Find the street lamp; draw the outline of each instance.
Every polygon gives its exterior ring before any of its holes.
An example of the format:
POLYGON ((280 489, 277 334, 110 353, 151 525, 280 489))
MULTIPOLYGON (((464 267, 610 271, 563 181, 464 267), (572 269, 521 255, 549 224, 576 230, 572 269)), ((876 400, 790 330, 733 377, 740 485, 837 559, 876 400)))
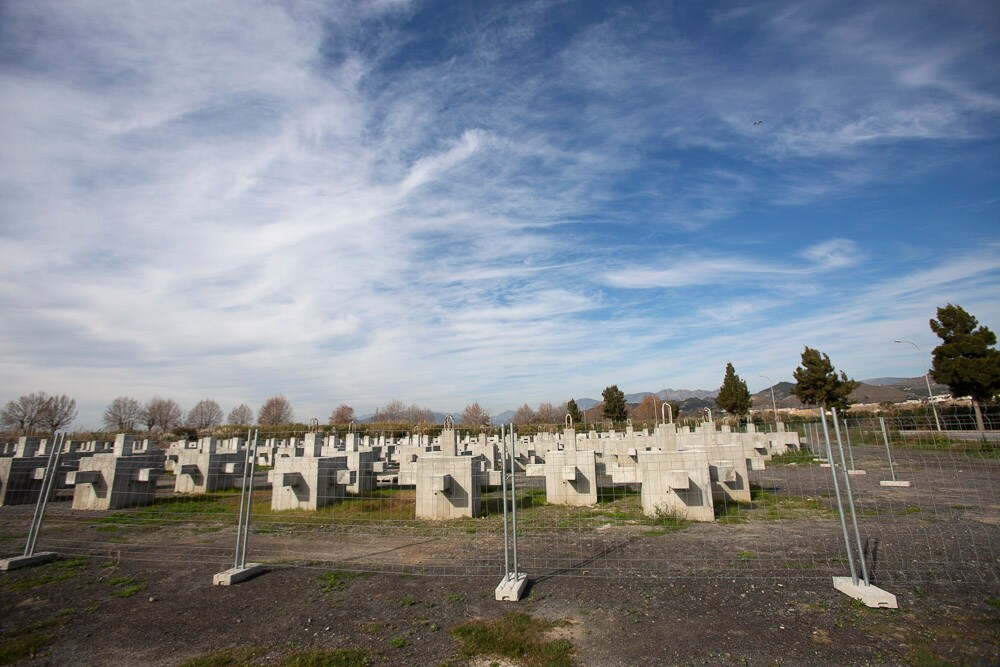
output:
POLYGON ((768 376, 764 375, 758 375, 765 379, 769 382, 775 421, 776 423, 776 428, 779 423, 778 416, 773 388, 773 382, 768 376))
MULTIPOLYGON (((933 396, 927 372, 924 374, 925 380, 928 392, 929 400, 935 419, 936 426, 938 431, 942 431, 936 407, 933 401, 933 396)), ((910 341, 904 340, 894 340, 893 343, 905 343, 911 345, 917 350, 918 356, 921 360, 922 364, 922 352, 916 344, 910 341)))

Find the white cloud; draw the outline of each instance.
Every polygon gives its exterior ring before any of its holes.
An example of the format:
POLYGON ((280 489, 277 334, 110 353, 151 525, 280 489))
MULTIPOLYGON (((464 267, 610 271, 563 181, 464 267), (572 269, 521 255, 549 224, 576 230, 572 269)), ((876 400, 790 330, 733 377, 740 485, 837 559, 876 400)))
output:
POLYGON ((11 55, 0 68, 0 299, 8 324, 0 335, 0 371, 9 395, 38 390, 73 393, 89 407, 81 421, 93 426, 104 404, 117 395, 172 395, 186 407, 210 394, 227 408, 284 391, 304 420, 347 400, 362 412, 395 397, 453 410, 474 399, 502 410, 517 402, 560 399, 614 382, 645 390, 654 377, 702 386, 723 353, 777 361, 806 326, 861 343, 851 332, 876 320, 877 306, 892 310, 891 323, 909 322, 932 300, 969 298, 991 318, 987 289, 996 284, 995 256, 948 260, 904 280, 873 276, 865 305, 839 293, 834 315, 820 317, 800 295, 818 291, 827 272, 862 269, 857 241, 829 239, 795 253, 773 243, 755 250, 733 220, 772 205, 798 206, 869 186, 890 171, 865 159, 872 145, 981 136, 994 109, 991 94, 972 72, 955 76, 970 52, 937 47, 928 55, 876 46, 871 86, 852 90, 861 64, 818 30, 841 31, 854 46, 879 41, 862 24, 799 10, 767 28, 771 54, 803 53, 808 74, 770 70, 755 57, 733 62, 679 34, 629 40, 637 25, 626 13, 534 52, 550 18, 544 2, 522 6, 510 20, 500 10, 477 9, 474 25, 429 53, 405 24, 420 5, 386 1, 366 3, 73 4, 39 1, 8 6, 0 34, 11 55), (670 288, 668 295, 641 293, 636 288, 670 288), (816 81, 844 62, 845 72, 816 81))

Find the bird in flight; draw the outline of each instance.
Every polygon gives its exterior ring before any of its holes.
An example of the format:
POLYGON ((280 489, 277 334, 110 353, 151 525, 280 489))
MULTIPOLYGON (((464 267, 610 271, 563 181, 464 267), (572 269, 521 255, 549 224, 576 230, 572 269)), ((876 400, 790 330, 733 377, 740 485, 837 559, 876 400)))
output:
POLYGON ((762 120, 758 120, 754 122, 753 125, 756 126, 763 124, 765 122, 762 120))

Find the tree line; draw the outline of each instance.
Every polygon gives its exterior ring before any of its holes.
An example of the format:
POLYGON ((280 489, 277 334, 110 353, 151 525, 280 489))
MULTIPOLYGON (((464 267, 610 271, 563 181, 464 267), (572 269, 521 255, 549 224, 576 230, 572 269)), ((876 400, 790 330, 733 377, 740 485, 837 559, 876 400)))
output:
MULTIPOLYGON (((930 328, 943 342, 933 350, 931 378, 949 388, 954 396, 970 396, 979 430, 984 430, 981 404, 995 400, 1000 390, 1000 351, 996 350, 996 335, 960 306, 949 304, 937 309, 937 318, 929 321, 930 328)), ((135 431, 142 427, 149 432, 168 432, 184 427, 200 431, 221 427, 225 416, 221 407, 214 399, 202 399, 185 414, 175 400, 156 396, 143 403, 130 396, 116 397, 105 409, 101 423, 109 431, 135 431)), ((860 383, 836 371, 828 355, 806 345, 793 375, 796 383, 791 392, 805 405, 846 410, 849 406, 849 395, 860 383)), ((78 417, 75 398, 37 392, 9 401, 0 411, 0 429, 28 434, 64 430, 78 417)), ((233 408, 224 419, 230 426, 271 426, 294 423, 294 410, 286 397, 280 394, 268 398, 255 413, 245 402, 233 408)), ((602 391, 603 403, 596 407, 602 419, 619 424, 629 419, 659 419, 664 402, 650 393, 631 412, 622 391, 614 384, 602 391)), ((515 411, 511 422, 520 425, 561 424, 569 414, 574 424, 587 422, 592 408, 582 413, 574 399, 558 405, 543 402, 535 409, 526 403, 515 411)), ((736 372, 732 363, 728 363, 715 403, 719 409, 738 417, 748 415, 753 401, 746 383, 736 372)), ((369 421, 380 424, 432 425, 437 421, 431 409, 395 400, 377 408, 369 421)), ((486 427, 492 422, 489 413, 478 403, 471 403, 462 411, 459 422, 468 427, 486 427)), ((328 417, 328 425, 347 425, 357 419, 353 406, 339 404, 328 417)), ((677 404, 671 404, 672 415, 678 416, 677 404)))

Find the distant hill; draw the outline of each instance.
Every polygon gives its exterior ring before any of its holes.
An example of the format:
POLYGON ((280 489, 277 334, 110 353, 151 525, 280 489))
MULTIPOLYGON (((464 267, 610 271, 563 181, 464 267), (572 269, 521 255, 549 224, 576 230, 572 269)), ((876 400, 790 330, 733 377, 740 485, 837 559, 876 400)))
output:
POLYGON ((497 425, 506 423, 510 423, 516 411, 510 410, 505 411, 491 416, 491 424, 497 425))
MULTIPOLYGON (((927 386, 925 378, 921 377, 909 378, 900 380, 892 385, 895 388, 912 393, 921 398, 927 398, 927 386)), ((934 395, 950 395, 950 390, 947 386, 930 380, 931 390, 934 395)))
POLYGON ((875 378, 862 380, 862 383, 877 386, 890 386, 902 381, 906 381, 906 378, 890 377, 884 377, 880 378, 875 378))
MULTIPOLYGON (((917 398, 926 398, 926 384, 923 377, 916 378, 879 378, 863 381, 849 396, 851 403, 878 403, 885 402, 900 403, 917 398)), ((774 385, 775 400, 779 408, 802 408, 801 402, 790 393, 795 384, 788 382, 782 382, 774 385)), ((771 397, 768 388, 752 395, 753 407, 765 409, 771 407, 771 397)), ((948 393, 948 387, 932 383, 932 390, 935 395, 948 393)))

